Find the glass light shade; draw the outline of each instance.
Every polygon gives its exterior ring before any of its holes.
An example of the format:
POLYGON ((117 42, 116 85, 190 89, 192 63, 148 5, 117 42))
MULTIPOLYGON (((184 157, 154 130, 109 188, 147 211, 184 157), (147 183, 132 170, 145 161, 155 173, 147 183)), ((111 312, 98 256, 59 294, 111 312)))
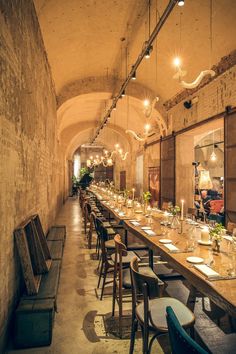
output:
POLYGON ((207 170, 201 170, 200 173, 199 185, 199 189, 211 189, 213 186, 210 176, 209 171, 207 170))
POLYGON ((214 150, 211 154, 210 159, 212 161, 216 161, 217 159, 217 157, 215 152, 214 150))

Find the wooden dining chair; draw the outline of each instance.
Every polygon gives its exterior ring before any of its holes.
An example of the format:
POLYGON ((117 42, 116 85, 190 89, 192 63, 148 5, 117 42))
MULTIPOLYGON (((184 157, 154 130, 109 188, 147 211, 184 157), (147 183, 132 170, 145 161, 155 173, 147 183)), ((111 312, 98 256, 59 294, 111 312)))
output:
POLYGON ((112 310, 112 316, 116 315, 115 314, 115 307, 116 301, 118 304, 119 330, 119 335, 121 339, 122 337, 123 307, 123 303, 124 295, 127 299, 127 295, 131 300, 131 286, 129 266, 131 259, 137 255, 132 251, 127 251, 126 246, 122 243, 120 235, 117 234, 114 238, 115 246, 115 253, 111 257, 114 263, 113 287, 112 310))
POLYGON ((233 233, 233 229, 235 229, 236 227, 236 223, 230 222, 228 222, 227 227, 228 232, 233 233))
POLYGON ((165 211, 168 211, 169 207, 169 202, 163 202, 162 204, 162 208, 161 209, 165 211))
POLYGON ((166 310, 167 316, 167 321, 168 329, 170 344, 171 344, 172 354, 184 354, 182 353, 191 354, 207 354, 208 352, 206 351, 197 343, 190 337, 181 325, 173 310, 171 306, 167 306, 166 310))
POLYGON ((139 271, 138 260, 135 256, 131 261, 130 266, 132 289, 132 328, 130 344, 130 354, 133 354, 135 339, 135 334, 139 324, 142 330, 143 344, 143 354, 149 354, 151 351, 152 345, 154 341, 159 336, 167 333, 168 329, 166 319, 166 307, 170 306, 174 309, 181 324, 185 328, 193 328, 195 320, 194 314, 182 303, 177 299, 169 297, 161 297, 160 286, 160 280, 156 277, 143 274, 139 271), (149 334, 151 330, 154 334, 149 342, 149 334))

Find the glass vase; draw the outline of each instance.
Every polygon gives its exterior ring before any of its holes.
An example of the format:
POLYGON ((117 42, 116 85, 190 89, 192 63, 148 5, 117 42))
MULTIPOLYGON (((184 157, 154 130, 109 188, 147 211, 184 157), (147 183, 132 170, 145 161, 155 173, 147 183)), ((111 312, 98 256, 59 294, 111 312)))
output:
POLYGON ((171 224, 171 228, 174 229, 179 229, 180 225, 179 219, 177 215, 173 215, 172 217, 171 224))

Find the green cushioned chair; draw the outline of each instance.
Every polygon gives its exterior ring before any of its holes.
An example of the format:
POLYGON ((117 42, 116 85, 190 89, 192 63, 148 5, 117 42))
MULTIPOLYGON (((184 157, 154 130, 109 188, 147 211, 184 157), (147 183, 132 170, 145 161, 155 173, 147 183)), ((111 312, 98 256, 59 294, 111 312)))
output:
POLYGON ((171 306, 167 306, 166 310, 167 316, 167 320, 170 342, 172 350, 172 354, 181 354, 185 353, 192 354, 207 354, 208 352, 206 351, 188 335, 181 325, 174 312, 171 306))

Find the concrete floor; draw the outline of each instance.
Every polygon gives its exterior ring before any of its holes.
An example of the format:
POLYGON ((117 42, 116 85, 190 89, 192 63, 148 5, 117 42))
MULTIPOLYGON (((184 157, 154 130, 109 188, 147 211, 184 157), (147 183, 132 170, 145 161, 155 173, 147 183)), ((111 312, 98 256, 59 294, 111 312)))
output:
MULTIPOLYGON (((89 353, 97 354, 114 353, 120 353, 124 354, 129 352, 129 334, 127 331, 127 339, 121 339, 110 333, 106 333, 104 322, 104 318, 108 318, 105 322, 107 327, 114 331, 114 327, 109 319, 111 314, 111 296, 107 294, 101 302, 97 297, 95 291, 98 278, 96 271, 97 261, 93 259, 94 249, 90 250, 87 247, 87 242, 84 234, 81 213, 78 200, 70 198, 65 204, 57 218, 56 223, 61 224, 65 224, 67 228, 67 237, 65 245, 61 275, 57 303, 58 301, 58 312, 55 318, 52 343, 50 347, 19 350, 8 350, 10 354, 16 353, 21 354, 32 353, 36 354, 41 353, 49 354, 50 353, 70 354, 89 353)), ((142 343, 140 335, 135 344, 135 353, 142 353, 141 347, 142 343)), ((159 344, 155 343, 153 347, 153 353, 159 354, 163 352, 159 344)))

